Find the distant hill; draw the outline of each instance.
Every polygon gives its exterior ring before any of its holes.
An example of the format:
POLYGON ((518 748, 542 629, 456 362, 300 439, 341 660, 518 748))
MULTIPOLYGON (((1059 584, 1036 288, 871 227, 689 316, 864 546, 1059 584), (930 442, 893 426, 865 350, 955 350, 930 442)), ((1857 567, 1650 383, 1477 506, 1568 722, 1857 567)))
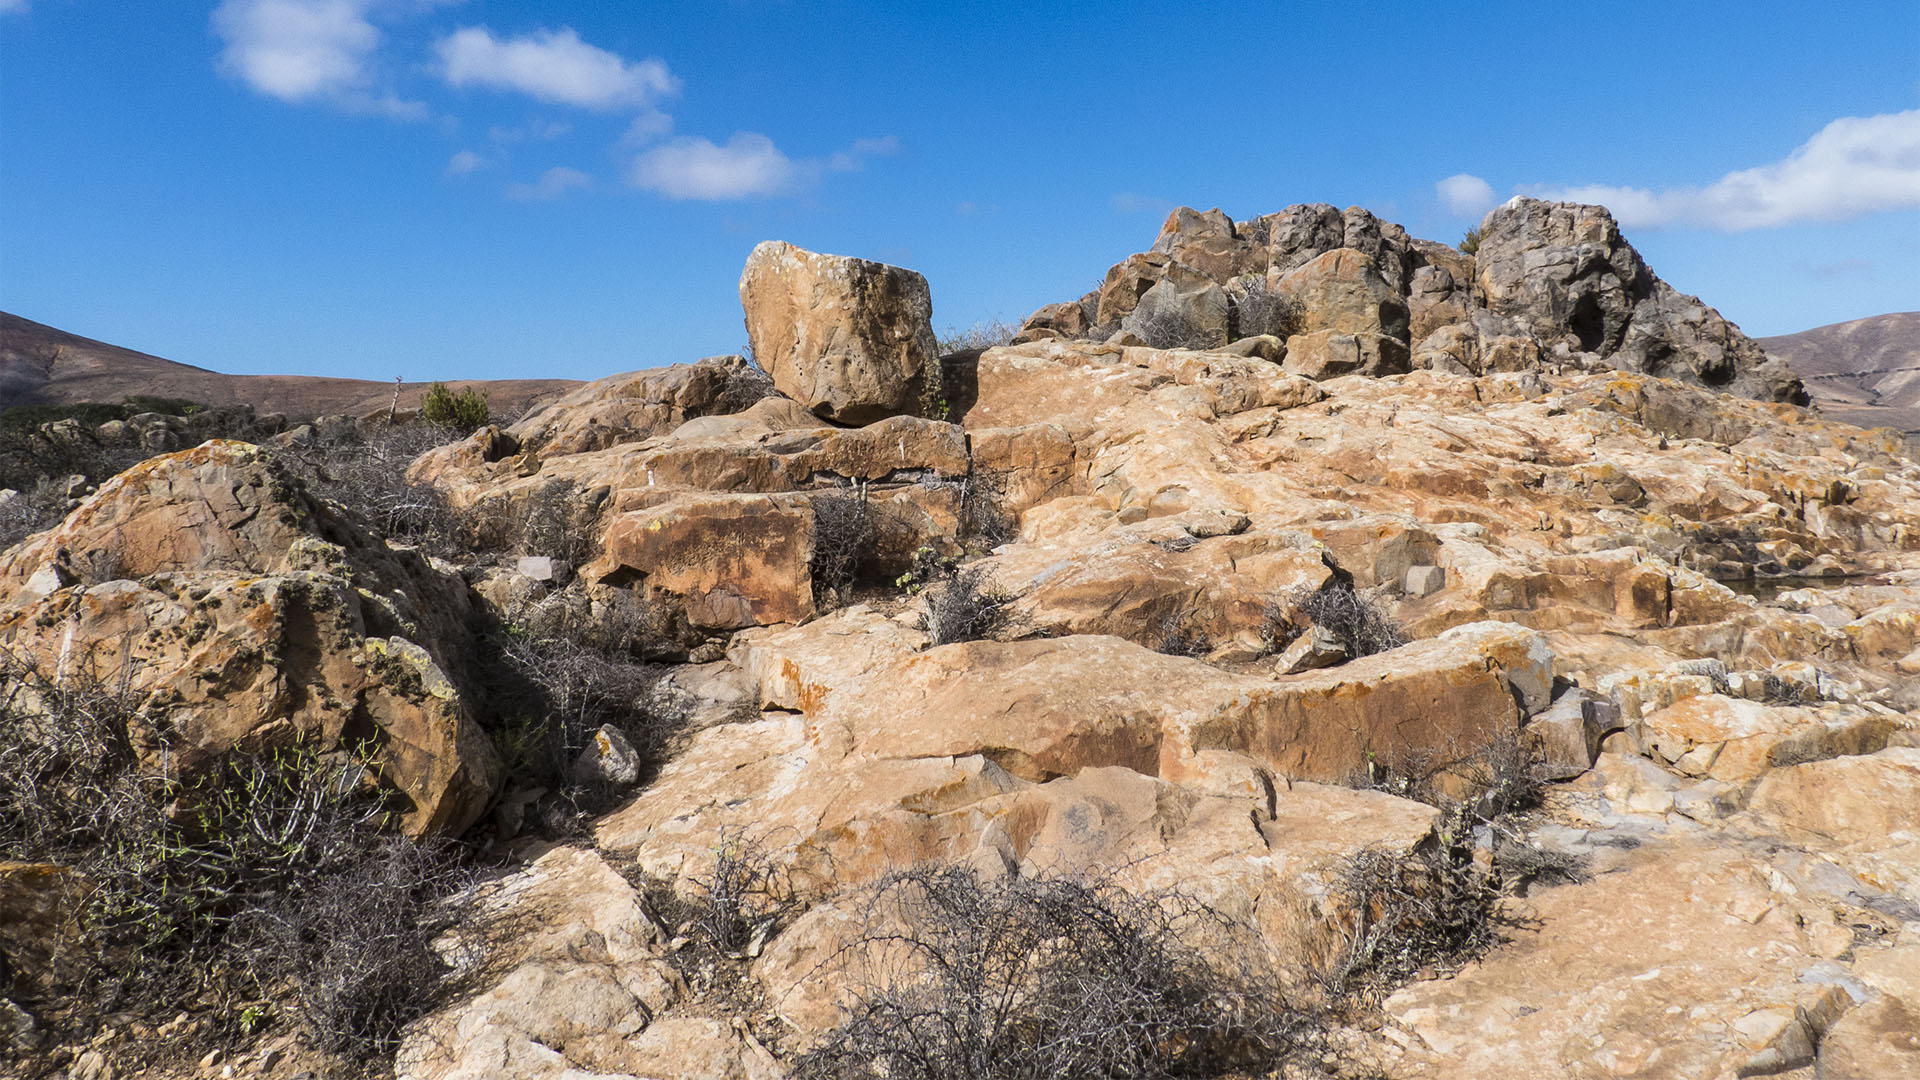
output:
MULTIPOLYGON (((180 363, 69 333, 13 314, 0 312, 0 406, 94 402, 114 403, 134 394, 191 400, 212 405, 248 404, 259 414, 281 413, 296 419, 339 413, 361 415, 391 405, 395 384, 365 380, 295 375, 228 375, 180 363)), ((577 380, 531 379, 527 380, 450 380, 447 384, 456 391, 472 386, 486 395, 495 412, 513 413, 560 396, 580 384, 577 380)), ((399 402, 403 408, 417 406, 429 383, 403 383, 399 402)))
POLYGON ((1879 315, 1820 327, 1793 334, 1757 339, 1768 353, 1786 361, 1801 378, 1817 404, 1832 418, 1867 427, 1894 427, 1920 440, 1920 311, 1879 315))

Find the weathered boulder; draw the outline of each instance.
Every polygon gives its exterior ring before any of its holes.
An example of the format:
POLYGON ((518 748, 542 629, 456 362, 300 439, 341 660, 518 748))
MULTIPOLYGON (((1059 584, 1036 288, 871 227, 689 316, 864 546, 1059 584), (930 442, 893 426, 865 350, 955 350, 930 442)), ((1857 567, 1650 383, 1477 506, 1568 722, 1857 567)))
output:
POLYGON ((1138 297, 1135 307, 1122 321, 1122 329, 1135 334, 1154 348, 1209 349, 1223 347, 1230 337, 1230 306, 1226 291, 1205 277, 1174 263, 1163 277, 1138 297))
POLYGON ((1226 281, 1243 274, 1264 272, 1265 253, 1244 230, 1217 208, 1202 213, 1183 206, 1170 214, 1150 250, 1168 255, 1176 262, 1195 269, 1216 281, 1226 281))
POLYGON ((1339 248, 1321 255, 1279 276, 1275 288, 1298 303, 1305 312, 1303 334, 1321 331, 1387 336, 1405 342, 1408 332, 1408 305, 1385 280, 1365 253, 1353 248, 1339 248))
POLYGON ((776 387, 824 418, 843 424, 863 424, 894 415, 932 415, 941 394, 937 350, 931 326, 931 297, 925 278, 913 271, 856 258, 816 254, 779 241, 759 244, 747 260, 739 288, 755 360, 770 374, 776 387))
POLYGON ((1410 355, 1404 342, 1396 338, 1374 333, 1349 333, 1336 330, 1322 330, 1289 337, 1282 368, 1289 373, 1318 381, 1346 375, 1378 376, 1401 373, 1410 370, 1410 355))
MULTIPOLYGON (((591 850, 556 846, 523 869, 483 888, 478 915, 437 944, 458 972, 486 980, 478 993, 423 1018, 406 1029, 394 1068, 401 1080, 530 1080, 589 1075, 662 1075, 641 1070, 662 1067, 655 1040, 644 1039, 647 1029, 686 990, 664 957, 664 944, 633 887, 591 850)), ((681 1075, 746 1076, 721 1071, 681 1075)))
POLYGON ((728 629, 802 620, 814 611, 810 567, 813 551, 812 513, 808 500, 797 495, 688 495, 667 504, 618 516, 608 526, 602 558, 586 571, 590 578, 612 585, 642 584, 647 591, 676 601, 690 623, 701 628, 728 629))
POLYGON ((411 833, 459 832, 478 817, 497 785, 499 767, 492 745, 474 718, 468 679, 472 612, 466 585, 411 551, 391 549, 336 508, 307 496, 265 452, 251 445, 218 441, 142 463, 105 483, 59 526, 0 555, 0 644, 54 686, 75 679, 126 682, 136 746, 183 777, 197 776, 233 749, 256 750, 304 739, 329 747, 377 743, 376 769, 412 805, 404 823, 411 833))

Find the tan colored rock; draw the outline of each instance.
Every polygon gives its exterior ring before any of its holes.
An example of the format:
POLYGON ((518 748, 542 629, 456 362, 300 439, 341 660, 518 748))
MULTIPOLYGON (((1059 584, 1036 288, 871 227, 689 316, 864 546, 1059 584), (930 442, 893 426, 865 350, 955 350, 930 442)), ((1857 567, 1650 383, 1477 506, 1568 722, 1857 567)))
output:
POLYGON ((1279 276, 1274 288, 1299 303, 1306 313, 1303 333, 1329 332, 1394 338, 1405 346, 1408 333, 1408 312, 1406 302, 1386 283, 1367 254, 1347 247, 1327 252, 1279 276))
POLYGON ((940 395, 939 365, 931 324, 931 300, 925 278, 912 271, 855 258, 817 254, 780 242, 765 242, 754 249, 741 278, 740 295, 755 356, 781 390, 825 418, 842 424, 863 424, 895 415, 930 415, 940 395))
POLYGON ((1369 767, 1403 768, 1407 755, 1445 749, 1468 752, 1494 739, 1517 732, 1522 715, 1516 702, 1531 710, 1544 707, 1552 676, 1552 655, 1541 635, 1508 624, 1482 623, 1455 628, 1437 638, 1351 661, 1331 669, 1283 677, 1262 688, 1246 688, 1246 698, 1175 717, 1160 775, 1178 779, 1185 765, 1182 755, 1201 750, 1221 749, 1245 753, 1282 776, 1339 781, 1366 774, 1369 767))
POLYGON ((636 1075, 644 1063, 660 1063, 657 1042, 635 1040, 685 990, 665 958, 656 925, 646 916, 631 885, 592 851, 561 846, 545 853, 526 868, 484 888, 481 915, 436 944, 457 968, 484 956, 489 983, 478 994, 441 1009, 408 1027, 397 1055, 396 1075, 404 1080, 527 1080, 586 1075, 636 1075))
POLYGON ((1749 801, 1749 811, 1776 829, 1798 837, 1814 836, 1839 844, 1873 844, 1905 842, 1920 845, 1920 747, 1890 747, 1868 755, 1837 758, 1775 769, 1762 778, 1749 801))
POLYGON ((1415 983, 1392 994, 1384 1008, 1409 1047, 1396 1072, 1409 1077, 1520 1080, 1542 1076, 1733 1075, 1771 1051, 1791 1059, 1795 1040, 1817 1041, 1820 1033, 1794 1027, 1802 1016, 1826 1017, 1844 1010, 1845 992, 1800 978, 1818 958, 1810 936, 1796 924, 1792 897, 1769 892, 1765 867, 1733 852, 1698 844, 1638 852, 1586 885, 1539 890, 1518 913, 1539 930, 1518 929, 1511 942, 1453 978, 1415 983), (1609 926, 1605 948, 1597 948, 1589 935, 1560 928, 1609 926))
POLYGON ((1708 692, 1677 701, 1642 718, 1636 730, 1639 741, 1655 759, 1686 775, 1737 782, 1755 779, 1771 769, 1845 755, 1870 754, 1886 746, 1890 735, 1908 726, 1896 715, 1857 706, 1829 705, 1816 708, 1772 706, 1708 692))
POLYGON ((135 706, 135 745, 187 778, 207 770, 233 749, 260 750, 304 739, 329 747, 379 739, 378 773, 412 803, 405 820, 410 833, 459 832, 478 817, 499 782, 497 755, 475 719, 468 683, 471 609, 465 585, 412 552, 392 549, 343 516, 299 491, 266 453, 250 445, 219 441, 145 462, 105 483, 58 527, 0 556, 0 644, 56 685, 78 678, 110 682, 125 677, 135 706), (75 552, 110 551, 115 580, 99 582, 98 559, 78 566, 75 552))
POLYGON ((793 496, 711 495, 681 498, 660 507, 621 515, 608 527, 603 558, 587 571, 590 577, 609 583, 643 582, 649 592, 673 598, 695 626, 723 629, 801 621, 814 610, 809 564, 812 557, 812 515, 807 500, 793 496))
POLYGON ((1383 376, 1410 370, 1408 352, 1404 343, 1396 339, 1376 334, 1323 330, 1294 336, 1288 338, 1283 366, 1288 373, 1316 380, 1323 380, 1345 375, 1383 376))
POLYGON ((1818 1048, 1816 1080, 1898 1080, 1920 1074, 1920 1013, 1900 998, 1884 995, 1851 1011, 1824 1033, 1818 1048))

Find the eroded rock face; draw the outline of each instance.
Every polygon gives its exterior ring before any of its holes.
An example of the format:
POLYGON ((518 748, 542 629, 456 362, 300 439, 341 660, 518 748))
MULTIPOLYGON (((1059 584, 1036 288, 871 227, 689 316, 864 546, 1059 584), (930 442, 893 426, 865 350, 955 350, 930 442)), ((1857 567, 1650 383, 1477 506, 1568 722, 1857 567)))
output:
POLYGON ((1768 359, 1758 345, 1696 299, 1678 293, 1653 275, 1604 208, 1517 198, 1490 213, 1481 226, 1481 243, 1475 255, 1479 287, 1491 312, 1525 320, 1542 341, 1564 341, 1572 348, 1597 355, 1626 370, 1692 382, 1745 396, 1805 404, 1805 391, 1782 362, 1768 359))
POLYGON ((380 775, 410 800, 409 832, 459 832, 479 816, 499 780, 495 751, 472 717, 466 687, 471 613, 466 586, 411 551, 395 550, 297 488, 268 454, 250 445, 217 441, 145 462, 103 485, 60 525, 0 555, 0 643, 52 686, 71 679, 126 680, 139 715, 136 743, 189 778, 233 749, 258 750, 306 738, 327 746, 375 743, 380 775))
POLYGON ((931 300, 925 278, 913 271, 861 259, 812 253, 785 243, 765 242, 751 253, 740 281, 740 296, 755 357, 781 391, 828 420, 845 424, 863 424, 894 415, 931 415, 939 397, 939 371, 931 321, 931 300))

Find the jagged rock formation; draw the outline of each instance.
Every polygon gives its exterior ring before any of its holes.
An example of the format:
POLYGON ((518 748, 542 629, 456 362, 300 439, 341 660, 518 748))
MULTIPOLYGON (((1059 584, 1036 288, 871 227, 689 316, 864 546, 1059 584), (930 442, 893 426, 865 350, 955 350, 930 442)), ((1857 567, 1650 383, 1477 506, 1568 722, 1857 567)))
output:
POLYGON ((1116 328, 1161 345, 1148 324, 1177 327, 1180 344, 1212 348, 1269 330, 1251 316, 1261 305, 1248 300, 1247 286, 1284 295, 1303 307, 1306 318, 1286 339, 1286 370, 1317 379, 1349 374, 1386 375, 1419 368, 1474 374, 1539 369, 1544 364, 1571 369, 1616 369, 1673 379, 1758 399, 1806 404, 1805 390, 1793 373, 1697 298, 1677 293, 1649 270, 1604 208, 1516 198, 1486 216, 1474 255, 1420 239, 1356 206, 1343 212, 1325 204, 1298 205, 1248 221, 1234 222, 1218 209, 1202 213, 1183 207, 1171 215, 1150 250, 1111 267, 1102 286, 1075 305, 1047 305, 1027 320, 1020 340, 1083 336, 1116 328))

